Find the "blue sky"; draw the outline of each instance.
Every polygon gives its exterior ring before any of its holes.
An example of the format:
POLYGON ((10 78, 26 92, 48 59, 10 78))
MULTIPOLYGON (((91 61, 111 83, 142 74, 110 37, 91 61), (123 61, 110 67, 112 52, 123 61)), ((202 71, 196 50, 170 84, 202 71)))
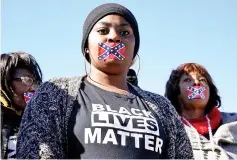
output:
MULTIPOLYGON (((237 0, 231 0, 149 0, 145 1, 139 0, 88 0, 84 1, 76 0, 2 0, 2 45, 1 52, 19 51, 18 50, 29 52, 36 58, 40 65, 43 71, 45 81, 53 77, 68 76, 72 76, 85 74, 83 57, 80 48, 82 36, 82 27, 87 14, 94 8, 102 3, 111 2, 116 2, 124 5, 132 11, 137 19, 139 26, 141 38, 141 43, 139 52, 140 60, 139 85, 144 89, 164 95, 165 86, 172 69, 185 62, 194 62, 202 64, 207 68, 219 89, 223 104, 221 109, 222 111, 237 112, 237 105, 235 104, 237 99, 237 36, 237 0)), ((138 71, 138 60, 133 68, 138 71)))

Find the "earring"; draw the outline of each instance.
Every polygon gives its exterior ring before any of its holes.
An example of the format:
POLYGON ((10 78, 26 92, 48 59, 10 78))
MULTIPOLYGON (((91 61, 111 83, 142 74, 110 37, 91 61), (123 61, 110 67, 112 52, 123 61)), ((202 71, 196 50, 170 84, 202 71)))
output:
POLYGON ((135 63, 137 59, 137 54, 136 57, 135 56, 131 63, 129 67, 132 67, 135 63))
POLYGON ((88 74, 87 69, 86 64, 87 66, 86 62, 87 64, 86 58, 86 54, 89 54, 89 49, 87 48, 85 48, 84 61, 84 68, 87 76, 88 74))
POLYGON ((89 53, 89 49, 87 48, 85 48, 85 52, 88 53, 89 53))
POLYGON ((138 57, 138 69, 136 73, 137 73, 137 78, 140 70, 140 57, 138 53, 137 54, 135 58, 134 58, 130 66, 129 67, 129 68, 133 66, 135 63, 138 57))

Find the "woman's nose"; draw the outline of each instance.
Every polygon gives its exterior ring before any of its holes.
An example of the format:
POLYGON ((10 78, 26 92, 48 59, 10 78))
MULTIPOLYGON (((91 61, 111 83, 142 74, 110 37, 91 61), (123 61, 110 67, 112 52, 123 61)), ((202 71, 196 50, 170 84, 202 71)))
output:
POLYGON ((119 32, 118 34, 116 30, 111 30, 108 36, 108 42, 113 42, 120 43, 121 41, 119 34, 119 32))
POLYGON ((193 85, 196 86, 200 86, 200 81, 199 80, 195 80, 193 85))
POLYGON ((29 91, 32 92, 33 92, 39 87, 38 84, 34 84, 30 87, 29 91))

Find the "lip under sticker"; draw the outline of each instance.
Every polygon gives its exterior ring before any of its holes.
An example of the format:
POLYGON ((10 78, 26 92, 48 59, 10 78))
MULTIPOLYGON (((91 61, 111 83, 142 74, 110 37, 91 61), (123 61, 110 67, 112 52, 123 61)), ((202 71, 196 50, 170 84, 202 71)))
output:
POLYGON ((29 103, 30 99, 33 97, 34 93, 35 92, 27 92, 25 93, 24 94, 24 98, 26 103, 29 103))
POLYGON ((125 58, 126 52, 125 45, 122 43, 98 43, 99 49, 98 59, 101 60, 111 59, 116 60, 124 60, 125 58))
POLYGON ((187 91, 188 95, 188 99, 190 100, 195 99, 205 99, 206 97, 206 88, 202 86, 191 86, 193 87, 188 87, 186 91, 187 91))

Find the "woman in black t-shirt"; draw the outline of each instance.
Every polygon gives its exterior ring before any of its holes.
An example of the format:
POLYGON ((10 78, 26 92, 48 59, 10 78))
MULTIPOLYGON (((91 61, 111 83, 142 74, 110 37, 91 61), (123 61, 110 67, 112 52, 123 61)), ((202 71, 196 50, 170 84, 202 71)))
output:
POLYGON ((106 3, 92 10, 86 19, 83 28, 82 51, 86 59, 90 64, 90 70, 87 75, 80 77, 55 79, 42 85, 31 101, 26 110, 23 119, 18 140, 17 153, 17 158, 51 158, 55 159, 70 158, 95 159, 144 159, 159 158, 180 159, 182 158, 189 159, 193 157, 191 145, 185 132, 184 127, 171 104, 162 96, 148 92, 128 83, 126 79, 129 68, 137 54, 140 44, 138 25, 134 16, 128 9, 121 5, 114 3, 106 3))

